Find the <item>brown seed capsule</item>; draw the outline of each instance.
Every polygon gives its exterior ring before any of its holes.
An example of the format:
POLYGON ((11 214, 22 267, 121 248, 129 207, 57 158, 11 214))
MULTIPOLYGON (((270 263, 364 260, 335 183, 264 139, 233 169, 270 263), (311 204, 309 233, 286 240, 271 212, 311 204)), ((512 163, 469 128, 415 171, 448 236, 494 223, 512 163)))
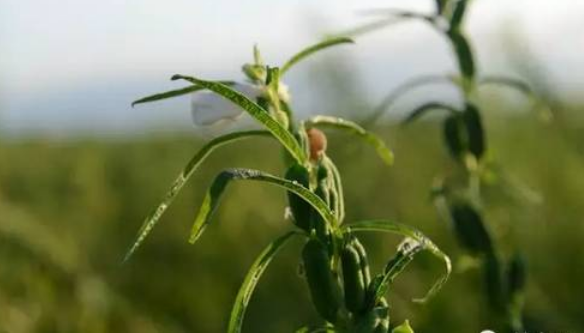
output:
POLYGON ((322 154, 326 151, 327 143, 327 138, 323 132, 315 128, 311 128, 307 130, 307 134, 309 142, 310 148, 310 157, 311 161, 318 161, 322 154))

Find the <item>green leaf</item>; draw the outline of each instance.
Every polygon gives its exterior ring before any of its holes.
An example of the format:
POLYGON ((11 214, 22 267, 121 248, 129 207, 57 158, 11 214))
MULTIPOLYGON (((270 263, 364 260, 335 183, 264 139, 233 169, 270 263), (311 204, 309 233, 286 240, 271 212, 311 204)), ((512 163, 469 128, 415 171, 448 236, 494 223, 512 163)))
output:
POLYGON ((532 98, 536 97, 535 93, 531 87, 526 83, 519 79, 503 76, 487 76, 480 79, 479 84, 482 85, 500 85, 510 87, 522 93, 527 96, 532 98))
POLYGON ((222 194, 229 183, 233 180, 245 180, 266 182, 283 188, 297 195, 307 201, 324 219, 328 223, 332 226, 338 224, 336 218, 322 199, 305 187, 295 182, 271 175, 260 171, 248 169, 229 169, 220 173, 213 182, 206 195, 193 225, 189 242, 194 244, 199 238, 208 224, 219 203, 222 194))
POLYGON ((227 332, 232 333, 237 333, 241 332, 245 313, 249 304, 250 299, 260 278, 277 253, 284 247, 293 236, 303 235, 303 233, 295 231, 291 231, 278 238, 267 246, 256 259, 250 268, 237 294, 231 314, 227 332))
POLYGON ((393 282, 393 281, 406 267, 414 258, 417 253, 424 249, 423 245, 419 242, 418 242, 408 237, 398 246, 398 251, 394 258, 388 262, 383 273, 377 283, 372 290, 370 304, 374 304, 385 295, 389 287, 393 282))
POLYGON ((394 328, 392 331, 392 333, 414 333, 414 332, 410 325, 408 320, 405 320, 405 322, 399 326, 394 328))
MULTIPOLYGON (((193 85, 188 87, 156 94, 145 97, 132 102, 132 107, 138 104, 147 103, 161 100, 179 96, 196 92, 205 89, 202 87, 197 85, 193 85)), ((228 85, 232 85, 235 83, 232 81, 220 81, 224 84, 228 85)))
POLYGON ((293 66, 302 60, 308 57, 317 52, 330 47, 342 44, 351 44, 355 42, 351 39, 346 37, 337 37, 333 38, 330 38, 308 47, 304 49, 290 58, 281 68, 281 75, 283 75, 293 66))
POLYGON ((441 103, 437 102, 433 102, 422 105, 410 112, 406 119, 403 120, 402 124, 407 125, 411 123, 429 111, 434 110, 444 110, 448 111, 452 114, 455 114, 459 112, 457 109, 446 104, 441 103))
POLYGON ((451 41, 456 55, 460 71, 461 74, 466 81, 467 84, 473 81, 475 76, 475 72, 476 72, 473 54, 472 50, 468 42, 466 37, 460 32, 456 31, 450 31, 447 35, 451 41))
POLYGON ((367 125, 364 127, 369 127, 377 121, 388 109, 394 105, 397 100, 410 91, 421 86, 425 85, 443 83, 448 83, 461 86, 456 77, 448 75, 427 75, 410 80, 399 86, 396 89, 389 93, 375 109, 370 117, 364 122, 367 125))
POLYGON ((385 17, 350 29, 340 33, 336 36, 349 36, 354 37, 376 31, 393 24, 400 23, 412 19, 418 19, 430 24, 433 28, 438 28, 435 23, 435 17, 431 15, 426 15, 415 12, 391 9, 385 9, 381 10, 375 9, 364 12, 364 14, 373 15, 380 15, 385 17))
POLYGON ((270 113, 242 94, 219 82, 208 81, 180 75, 175 75, 171 78, 174 80, 183 79, 203 87, 214 92, 239 106, 259 122, 266 127, 287 150, 291 154, 294 159, 300 163, 304 163, 307 159, 306 154, 292 134, 269 114, 270 113))
POLYGON ((430 252, 444 262, 447 271, 437 280, 423 298, 414 299, 415 302, 424 303, 437 293, 442 287, 448 279, 452 269, 450 258, 435 245, 431 240, 418 230, 410 226, 387 220, 367 220, 346 225, 342 227, 343 232, 358 232, 362 231, 375 232, 387 232, 408 237, 420 243, 423 249, 430 252))
POLYGON ((326 116, 316 116, 307 120, 305 123, 307 127, 330 127, 348 131, 351 133, 356 135, 375 148, 378 154, 385 163, 389 165, 393 164, 394 157, 391 151, 379 137, 367 131, 359 125, 351 121, 341 118, 326 116))
POLYGON ((125 256, 124 263, 132 256, 154 227, 194 172, 210 154, 217 148, 226 144, 250 137, 258 136, 271 137, 271 133, 267 131, 253 130, 232 133, 213 139, 200 149, 190 160, 176 179, 162 201, 158 206, 145 220, 138 233, 137 239, 125 256))

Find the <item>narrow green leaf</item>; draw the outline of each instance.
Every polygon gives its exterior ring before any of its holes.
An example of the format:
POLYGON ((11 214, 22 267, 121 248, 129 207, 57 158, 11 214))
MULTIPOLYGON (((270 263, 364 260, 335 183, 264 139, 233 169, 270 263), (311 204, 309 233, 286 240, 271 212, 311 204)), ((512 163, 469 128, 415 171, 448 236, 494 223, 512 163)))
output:
POLYGON ((125 256, 124 263, 131 257, 145 239, 174 200, 177 195, 181 190, 191 176, 208 156, 217 148, 226 144, 234 142, 246 138, 258 136, 271 137, 271 133, 267 131, 255 130, 245 131, 232 133, 213 139, 200 149, 190 160, 176 179, 162 201, 158 206, 145 220, 138 233, 137 239, 125 256))
POLYGON ((328 223, 332 226, 338 224, 334 215, 322 199, 305 187, 296 182, 277 177, 260 171, 248 169, 229 169, 222 172, 216 177, 206 195, 193 225, 189 242, 194 244, 199 238, 208 224, 219 203, 222 194, 229 183, 233 180, 245 180, 266 182, 283 188, 294 193, 308 202, 324 219, 328 223))
POLYGON ((304 235, 302 232, 292 231, 278 238, 267 246, 256 259, 250 268, 237 294, 231 314, 227 333, 238 333, 242 331, 243 320, 251 297, 259 280, 266 269, 276 255, 288 242, 293 236, 304 235))
POLYGON ((534 92, 530 85, 517 78, 502 76, 486 76, 481 78, 479 82, 480 85, 500 85, 510 87, 530 97, 536 97, 534 92))
POLYGON ((180 75, 175 75, 171 78, 174 80, 183 79, 203 87, 214 92, 239 106, 259 122, 266 127, 287 150, 299 163, 304 163, 307 159, 306 154, 292 134, 269 114, 270 113, 242 94, 219 82, 208 81, 180 75))
POLYGON ((410 226, 387 220, 367 220, 346 225, 342 227, 343 232, 359 232, 363 231, 374 232, 387 232, 404 236, 411 238, 421 244, 425 250, 430 252, 444 262, 446 271, 433 285, 423 298, 414 299, 415 302, 424 303, 436 294, 442 287, 448 279, 452 269, 450 258, 435 245, 431 240, 418 230, 410 226))
POLYGON ((474 79, 476 70, 474 60, 473 53, 469 43, 468 43, 467 39, 461 32, 455 31, 450 31, 447 35, 451 41, 456 55, 460 71, 464 79, 468 82, 472 82, 474 79))
POLYGON ((344 31, 334 36, 346 36, 355 37, 379 30, 393 24, 401 23, 402 22, 413 19, 418 19, 430 24, 433 28, 438 28, 435 23, 435 17, 432 15, 426 15, 415 12, 391 9, 374 9, 363 12, 363 14, 385 16, 385 17, 358 26, 344 31))
POLYGON ((374 304, 385 295, 389 287, 393 282, 393 281, 406 267, 414 258, 416 254, 424 249, 423 245, 419 242, 418 242, 408 237, 398 246, 398 253, 390 260, 386 266, 381 279, 377 280, 379 281, 372 292, 371 304, 374 304))
POLYGON ((307 120, 305 123, 307 127, 330 127, 348 131, 351 133, 356 135, 375 148, 378 154, 385 163, 389 165, 393 164, 394 157, 392 152, 379 137, 367 131, 359 125, 351 121, 336 117, 324 116, 316 116, 307 120))
POLYGON ((316 44, 310 46, 304 49, 290 58, 281 68, 281 75, 283 75, 293 66, 302 60, 308 57, 317 52, 330 47, 342 44, 351 44, 355 42, 351 39, 346 37, 336 37, 334 38, 327 39, 316 44))
MULTIPOLYGON (((194 85, 188 87, 156 94, 145 97, 132 102, 132 107, 138 104, 147 103, 161 100, 179 96, 192 93, 197 91, 204 90, 202 86, 194 85)), ((235 83, 232 81, 220 81, 224 84, 228 85, 232 85, 235 83)))
POLYGON ((372 114, 364 123, 366 128, 370 127, 386 112, 394 105, 397 100, 413 89, 426 85, 432 84, 447 83, 459 86, 460 84, 455 76, 448 75, 428 75, 412 79, 399 86, 382 99, 381 103, 375 109, 372 114))
POLYGON ((132 107, 138 104, 146 103, 161 100, 179 96, 191 93, 205 89, 199 86, 194 85, 192 86, 183 88, 176 90, 169 91, 148 96, 137 100, 132 103, 132 107))
POLYGON ((431 102, 420 106, 415 109, 403 120, 402 124, 407 125, 411 123, 428 112, 432 110, 445 110, 449 112, 454 114, 459 112, 457 109, 449 105, 437 102, 431 102))

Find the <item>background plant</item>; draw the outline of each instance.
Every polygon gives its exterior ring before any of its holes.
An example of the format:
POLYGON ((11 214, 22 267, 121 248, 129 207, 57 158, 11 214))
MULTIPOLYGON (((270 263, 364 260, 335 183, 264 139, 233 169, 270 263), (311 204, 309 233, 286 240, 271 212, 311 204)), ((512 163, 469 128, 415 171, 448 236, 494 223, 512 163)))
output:
MULTIPOLYGON (((301 328, 299 332, 335 331, 340 332, 388 332, 390 328, 389 305, 384 296, 393 282, 419 251, 428 250, 446 263, 446 274, 437 281, 425 297, 415 301, 424 302, 441 288, 450 273, 450 262, 448 257, 420 232, 411 227, 386 220, 366 220, 343 225, 345 211, 342 181, 338 169, 326 153, 327 139, 318 127, 330 127, 346 131, 362 139, 374 147, 384 162, 390 165, 394 157, 380 139, 349 120, 325 116, 316 116, 296 123, 287 94, 282 94, 280 78, 296 63, 321 49, 353 41, 346 38, 334 38, 304 49, 279 68, 265 66, 258 49, 254 48, 254 63, 244 65, 243 70, 250 82, 262 93, 252 98, 230 87, 233 83, 214 82, 182 75, 173 75, 172 80, 186 80, 191 86, 142 98, 133 104, 150 102, 195 92, 204 89, 212 91, 238 106, 263 126, 267 131, 258 130, 235 132, 213 139, 195 155, 175 181, 162 202, 145 221, 134 244, 126 257, 126 261, 141 244, 192 174, 208 155, 217 147, 246 137, 263 136, 274 138, 283 146, 286 169, 285 178, 252 169, 227 169, 215 177, 204 199, 192 228, 190 242, 195 243, 208 225, 223 193, 229 183, 234 180, 262 181, 288 190, 289 210, 288 217, 300 230, 290 231, 269 244, 253 263, 236 297, 228 326, 228 332, 241 332, 244 315, 258 280, 277 253, 296 235, 307 239, 302 251, 302 270, 308 284, 313 304, 325 323, 301 328), (396 253, 381 273, 371 279, 366 251, 355 233, 363 231, 387 232, 405 236, 396 253)), ((407 321, 396 329, 392 332, 412 332, 407 321)))
MULTIPOLYGON (((423 20, 446 38, 450 45, 458 65, 458 73, 454 75, 430 75, 414 79, 402 85, 386 97, 368 120, 368 124, 373 124, 402 96, 419 86, 440 83, 449 83, 457 88, 462 102, 460 107, 440 100, 425 103, 411 111, 402 124, 407 125, 431 111, 441 111, 447 114, 442 123, 442 134, 444 145, 454 162, 454 168, 445 175, 435 179, 431 194, 438 211, 445 220, 449 221, 460 245, 466 252, 467 256, 478 262, 484 279, 484 293, 492 315, 484 326, 510 332, 524 331, 523 314, 524 295, 527 276, 525 260, 517 246, 513 246, 504 253, 505 246, 497 243, 490 226, 485 223, 482 189, 486 186, 499 186, 524 200, 540 201, 538 197, 512 177, 506 174, 489 153, 479 90, 483 85, 500 85, 512 88, 524 94, 532 101, 534 109, 540 111, 539 116, 549 119, 551 113, 535 95, 527 84, 513 77, 503 76, 482 76, 478 74, 474 52, 463 25, 471 0, 436 0, 435 12, 431 15, 399 10, 374 10, 369 14, 382 15, 387 17, 351 31, 352 35, 366 33, 396 22, 411 19, 423 20)), ((474 266, 474 262, 460 259, 460 268, 474 266)))

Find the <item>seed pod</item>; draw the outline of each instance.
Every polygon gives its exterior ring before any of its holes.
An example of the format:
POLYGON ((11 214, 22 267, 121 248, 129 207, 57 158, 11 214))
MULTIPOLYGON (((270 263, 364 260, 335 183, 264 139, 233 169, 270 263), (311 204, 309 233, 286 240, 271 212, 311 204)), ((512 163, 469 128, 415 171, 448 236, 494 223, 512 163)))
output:
MULTIPOLYGON (((331 208, 330 202, 331 197, 329 179, 329 175, 328 171, 323 165, 318 166, 317 173, 317 187, 314 192, 317 195, 331 208)), ((310 218, 311 227, 314 228, 317 234, 321 240, 325 238, 328 233, 327 224, 323 217, 315 210, 313 208, 311 213, 310 218)))
POLYGON ((490 236, 483 222, 481 217, 473 207, 466 203, 454 203, 450 208, 450 212, 452 219, 454 230, 461 245, 474 255, 492 253, 492 244, 490 236))
POLYGON ((302 255, 307 280, 313 303, 316 309, 321 316, 329 322, 335 323, 337 319, 337 315, 342 305, 342 297, 339 283, 337 278, 331 269, 329 253, 326 247, 319 241, 315 239, 311 239, 303 248, 302 255))
POLYGON ((359 260, 364 281, 365 286, 369 285, 371 281, 371 276, 369 266, 368 259, 366 251, 364 247, 356 237, 351 238, 351 244, 353 247, 357 252, 359 256, 359 260))
POLYGON ((496 311, 504 311, 505 305, 504 306, 503 295, 504 292, 500 263, 498 258, 492 251, 485 256, 484 261, 484 271, 486 292, 488 303, 491 308, 496 311))
POLYGON ((460 159, 465 149, 465 141, 462 124, 461 125, 460 117, 456 115, 452 115, 447 118, 446 119, 443 126, 443 131, 445 142, 452 156, 456 159, 460 159))
POLYGON ((361 268, 360 257, 355 248, 350 243, 341 251, 341 260, 343 275, 343 279, 345 302, 346 307, 353 313, 357 313, 363 310, 365 302, 366 288, 361 268))
POLYGON ((525 287, 526 281, 526 265, 524 260, 522 256, 518 254, 515 254, 512 259, 509 265, 507 276, 508 284, 508 292, 510 297, 518 293, 522 293, 525 287))
POLYGON ((467 0, 460 0, 456 2, 450 22, 450 29, 451 31, 455 31, 459 30, 467 8, 467 0))
MULTIPOLYGON (((287 192, 289 204, 291 210, 295 225, 304 230, 309 232, 310 230, 311 217, 313 214, 313 209, 308 202, 292 192, 287 192)), ((308 189, 310 180, 309 171, 303 166, 299 164, 293 164, 287 171, 285 177, 286 179, 297 182, 308 189)))
POLYGON ((479 112, 475 106, 471 104, 467 104, 464 112, 462 117, 467 131, 468 145, 469 150, 476 158, 478 161, 483 156, 486 149, 485 141, 484 136, 484 131, 481 118, 479 112))
POLYGON ((461 74, 466 81, 471 82, 474 80, 475 74, 475 67, 472 50, 466 38, 462 33, 457 30, 449 31, 448 35, 453 45, 457 58, 461 74))

